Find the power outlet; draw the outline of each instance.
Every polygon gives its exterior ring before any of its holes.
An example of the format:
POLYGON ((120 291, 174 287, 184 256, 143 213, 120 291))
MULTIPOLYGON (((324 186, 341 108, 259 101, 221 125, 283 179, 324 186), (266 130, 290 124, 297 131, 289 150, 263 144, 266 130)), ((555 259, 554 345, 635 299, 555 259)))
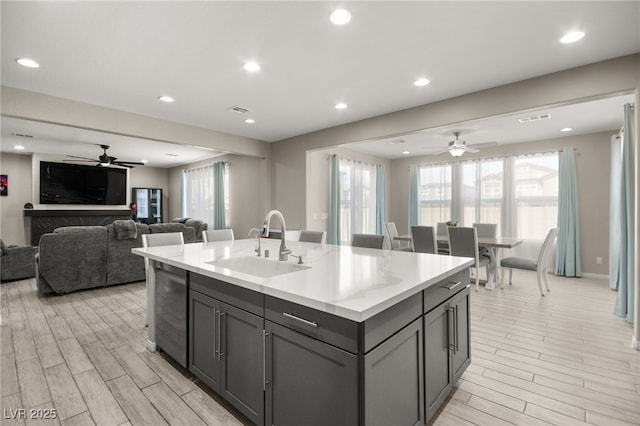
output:
POLYGON ((603 258, 598 256, 597 258, 596 256, 596 263, 598 264, 602 264, 603 262, 603 258))

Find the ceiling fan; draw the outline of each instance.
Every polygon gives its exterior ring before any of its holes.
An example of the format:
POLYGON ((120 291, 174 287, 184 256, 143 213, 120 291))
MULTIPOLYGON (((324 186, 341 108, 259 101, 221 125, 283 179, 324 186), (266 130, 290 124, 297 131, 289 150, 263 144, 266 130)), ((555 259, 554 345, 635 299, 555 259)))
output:
MULTIPOLYGON (((454 157, 458 157, 462 155, 466 152, 475 153, 479 152, 479 150, 468 146, 464 140, 459 140, 460 131, 454 132, 455 140, 450 141, 447 149, 433 153, 433 155, 438 155, 443 153, 448 152, 454 157)), ((476 144, 479 146, 491 145, 496 144, 493 142, 483 144, 476 144)))
POLYGON ((140 162, 120 161, 116 161, 118 158, 107 155, 107 149, 109 149, 109 145, 99 145, 104 150, 103 154, 98 157, 98 159, 91 159, 91 158, 75 156, 71 155, 67 155, 67 157, 73 158, 78 160, 62 160, 65 161, 76 161, 97 162, 96 166, 108 166, 112 165, 125 167, 132 168, 137 165, 144 165, 144 163, 140 162))

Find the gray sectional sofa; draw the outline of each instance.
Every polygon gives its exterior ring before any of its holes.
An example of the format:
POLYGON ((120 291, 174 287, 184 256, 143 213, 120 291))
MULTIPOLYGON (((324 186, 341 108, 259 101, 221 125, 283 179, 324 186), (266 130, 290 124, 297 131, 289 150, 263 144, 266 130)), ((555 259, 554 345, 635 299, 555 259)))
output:
POLYGON ((63 294, 78 290, 145 280, 144 258, 131 253, 131 248, 142 247, 142 235, 150 233, 171 232, 183 232, 185 243, 195 242, 196 230, 192 227, 177 223, 169 223, 148 225, 129 221, 123 221, 128 228, 123 230, 122 223, 103 226, 76 226, 62 227, 41 236, 39 246, 39 253, 36 257, 36 280, 38 290, 42 293, 54 293, 63 294))

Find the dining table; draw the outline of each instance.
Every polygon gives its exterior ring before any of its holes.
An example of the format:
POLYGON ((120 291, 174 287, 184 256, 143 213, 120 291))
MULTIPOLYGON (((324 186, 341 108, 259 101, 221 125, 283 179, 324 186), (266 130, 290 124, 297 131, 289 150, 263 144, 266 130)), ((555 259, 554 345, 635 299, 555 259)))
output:
MULTIPOLYGON (((493 280, 485 282, 485 289, 494 289, 500 279, 498 266, 500 261, 499 254, 499 249, 504 248, 513 248, 523 243, 522 239, 511 237, 478 237, 478 248, 487 247, 487 252, 491 260, 489 267, 490 270, 488 276, 492 276, 493 280)), ((413 239, 411 235, 400 235, 393 238, 399 241, 404 241, 413 244, 413 239)), ((438 243, 448 243, 448 237, 445 235, 439 235, 435 237, 438 243)))

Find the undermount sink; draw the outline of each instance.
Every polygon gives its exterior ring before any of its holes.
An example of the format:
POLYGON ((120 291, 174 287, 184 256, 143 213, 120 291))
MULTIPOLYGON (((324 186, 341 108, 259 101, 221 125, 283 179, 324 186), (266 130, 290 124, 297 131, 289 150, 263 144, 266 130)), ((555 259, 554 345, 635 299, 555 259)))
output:
POLYGON ((268 278, 280 275, 299 271, 309 269, 309 266, 275 260, 271 260, 255 257, 239 257, 206 262, 214 266, 229 269, 229 270, 243 273, 263 278, 268 278))

